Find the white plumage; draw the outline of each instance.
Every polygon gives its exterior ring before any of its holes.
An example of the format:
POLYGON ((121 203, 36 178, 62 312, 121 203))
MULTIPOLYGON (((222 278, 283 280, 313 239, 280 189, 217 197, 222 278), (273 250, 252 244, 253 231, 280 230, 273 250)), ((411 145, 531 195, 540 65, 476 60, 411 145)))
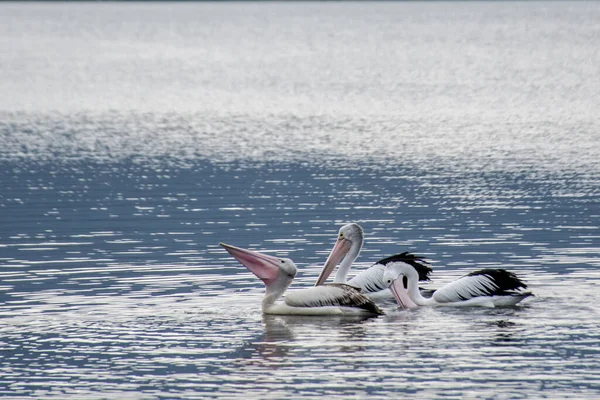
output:
POLYGON ((359 292, 360 290, 345 284, 336 284, 304 289, 292 290, 286 293, 296 274, 297 270, 292 260, 285 258, 279 258, 220 243, 224 248, 235 258, 265 283, 267 290, 262 302, 262 311, 266 314, 289 315, 380 315, 384 313, 367 297, 359 292), (276 302, 285 292, 284 302, 276 302))
POLYGON ((462 301, 476 297, 493 295, 499 287, 488 275, 474 275, 472 276, 466 276, 462 277, 457 280, 450 283, 435 291, 433 295, 434 300, 439 303, 446 303, 462 301))
POLYGON ((383 273, 385 269, 385 265, 376 263, 360 273, 348 281, 348 284, 362 289, 363 293, 370 294, 389 289, 388 288, 383 278, 383 273))
POLYGON ((352 307, 358 307, 374 313, 379 313, 378 309, 374 305, 370 299, 362 294, 357 288, 344 284, 330 284, 316 287, 298 290, 293 290, 288 292, 285 297, 285 302, 288 306, 295 307, 325 307, 329 306, 352 307))
POLYGON ((419 273, 419 280, 429 280, 428 275, 431 271, 430 267, 424 264, 423 259, 406 252, 381 259, 367 269, 359 273, 351 279, 347 279, 349 271, 359 255, 364 242, 364 235, 362 227, 354 222, 340 228, 337 240, 326 261, 315 286, 323 284, 332 272, 336 265, 340 263, 339 267, 334 279, 334 283, 345 283, 360 288, 364 294, 372 298, 393 298, 383 277, 383 273, 387 264, 391 262, 405 262, 414 267, 419 273))
POLYGON ((409 265, 401 263, 389 263, 384 272, 384 277, 399 305, 408 308, 425 305, 474 306, 509 306, 517 304, 525 298, 533 294, 522 290, 528 287, 514 274, 503 269, 486 269, 475 271, 452 282, 435 291, 430 299, 422 297, 417 287, 418 275, 416 270, 409 265))

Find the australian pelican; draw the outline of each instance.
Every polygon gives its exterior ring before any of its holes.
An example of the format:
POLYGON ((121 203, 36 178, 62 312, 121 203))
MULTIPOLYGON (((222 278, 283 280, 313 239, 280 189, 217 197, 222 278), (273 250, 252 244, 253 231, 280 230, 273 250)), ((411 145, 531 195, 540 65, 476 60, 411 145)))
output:
POLYGON ((420 306, 434 305, 447 306, 485 306, 489 307, 506 306, 513 306, 533 293, 525 292, 521 289, 526 289, 527 285, 514 274, 503 269, 484 269, 472 272, 436 290, 430 298, 424 298, 418 288, 418 281, 419 275, 413 267, 407 264, 394 262, 387 265, 384 272, 384 279, 394 296, 399 306, 403 308, 414 308, 420 306))
POLYGON ((291 259, 275 257, 225 244, 220 243, 231 255, 266 284, 266 293, 262 303, 262 310, 264 314, 291 315, 379 315, 384 314, 369 298, 359 292, 360 290, 345 284, 337 284, 287 291, 297 272, 297 268, 291 259), (286 294, 283 302, 276 302, 285 292, 286 294))
POLYGON ((334 283, 343 283, 360 288, 362 292, 371 298, 393 298, 383 277, 384 270, 387 264, 394 262, 404 262, 411 266, 417 271, 421 281, 429 281, 428 275, 432 270, 422 258, 406 252, 388 257, 380 260, 367 269, 358 274, 351 279, 347 280, 348 273, 352 265, 358 257, 363 246, 364 236, 362 227, 354 222, 340 228, 337 239, 314 286, 322 285, 330 275, 338 263, 342 261, 334 279, 334 283))

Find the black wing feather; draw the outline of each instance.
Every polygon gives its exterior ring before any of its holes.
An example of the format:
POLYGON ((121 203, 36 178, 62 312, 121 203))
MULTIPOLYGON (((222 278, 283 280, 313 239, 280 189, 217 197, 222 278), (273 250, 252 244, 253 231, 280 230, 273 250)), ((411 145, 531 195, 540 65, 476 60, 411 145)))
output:
POLYGON ((520 288, 526 289, 527 285, 517 277, 514 273, 501 269, 484 269, 472 272, 465 276, 469 276, 484 275, 489 277, 497 287, 494 291, 489 293, 489 295, 500 295, 507 294, 506 291, 520 290, 520 288))
POLYGON ((296 307, 314 307, 341 306, 354 307, 366 310, 376 315, 382 315, 385 313, 369 298, 361 293, 361 289, 347 284, 339 283, 333 283, 305 289, 301 291, 301 297, 298 297, 294 291, 286 295, 285 300, 286 304, 296 307), (335 287, 340 290, 336 294, 326 290, 327 287, 335 287), (311 298, 306 298, 307 293, 310 293, 311 298))
POLYGON ((418 272, 420 281, 430 281, 429 275, 432 271, 432 268, 427 265, 427 261, 425 261, 423 257, 416 256, 408 252, 404 252, 399 254, 393 255, 382 259, 376 262, 376 264, 386 265, 392 262, 403 262, 411 266, 418 272))
POLYGON ((484 269, 472 272, 458 279, 439 289, 434 293, 433 297, 437 302, 444 303, 469 300, 475 297, 490 296, 525 295, 520 289, 528 287, 516 275, 503 269, 484 269))
POLYGON ((341 284, 333 283, 329 285, 340 287, 344 292, 347 295, 340 298, 339 303, 340 306, 356 306, 377 315, 383 315, 384 313, 370 298, 361 293, 361 289, 347 284, 341 284))

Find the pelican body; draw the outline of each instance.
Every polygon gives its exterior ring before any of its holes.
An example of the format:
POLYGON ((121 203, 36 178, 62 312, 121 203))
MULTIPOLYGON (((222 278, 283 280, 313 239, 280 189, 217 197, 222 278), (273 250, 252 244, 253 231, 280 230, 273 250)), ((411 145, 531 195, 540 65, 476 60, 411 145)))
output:
POLYGON ((422 258, 406 252, 381 259, 367 269, 348 280, 348 273, 352 265, 358 257, 362 248, 364 240, 364 235, 362 227, 354 222, 340 228, 337 239, 314 286, 322 285, 331 274, 338 263, 340 264, 334 279, 334 283, 343 283, 360 288, 363 293, 373 299, 384 298, 392 298, 392 294, 388 288, 383 276, 386 265, 392 262, 403 262, 412 266, 419 273, 419 280, 428 281, 428 276, 432 269, 426 265, 422 258))
POLYGON ((325 316, 334 315, 357 315, 374 316, 384 314, 373 302, 356 288, 345 284, 336 284, 295 290, 285 293, 291 284, 297 272, 297 268, 292 260, 288 258, 279 258, 225 244, 220 243, 232 256, 265 283, 266 293, 262 301, 262 310, 264 314, 289 315, 325 316), (284 293, 286 294, 283 302, 277 302, 284 293))
POLYGON ((521 289, 526 289, 527 285, 514 274, 503 269, 484 269, 472 272, 436 290, 430 298, 424 298, 421 294, 418 287, 418 273, 412 266, 402 263, 393 262, 387 265, 384 274, 384 278, 398 304, 402 308, 415 308, 419 306, 477 306, 492 307, 513 306, 532 294, 531 292, 525 292, 521 289))

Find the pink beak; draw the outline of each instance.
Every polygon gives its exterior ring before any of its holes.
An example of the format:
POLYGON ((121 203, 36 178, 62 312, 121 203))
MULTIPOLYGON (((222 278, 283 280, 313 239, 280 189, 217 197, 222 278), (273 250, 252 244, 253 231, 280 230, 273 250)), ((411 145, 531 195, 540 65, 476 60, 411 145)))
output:
POLYGON ((268 286, 272 282, 276 280, 279 275, 280 271, 279 265, 280 261, 278 258, 252 251, 221 243, 220 243, 232 256, 259 278, 268 286))
POLYGON ((403 284, 407 283, 407 279, 404 275, 400 275, 394 280, 390 286, 390 289, 400 308, 406 309, 417 308, 417 304, 410 298, 407 287, 403 284))
POLYGON ((316 286, 322 285, 327 279, 330 275, 336 266, 343 258, 349 251, 351 247, 352 242, 346 239, 340 238, 336 242, 326 261, 322 270, 315 285, 316 286))

